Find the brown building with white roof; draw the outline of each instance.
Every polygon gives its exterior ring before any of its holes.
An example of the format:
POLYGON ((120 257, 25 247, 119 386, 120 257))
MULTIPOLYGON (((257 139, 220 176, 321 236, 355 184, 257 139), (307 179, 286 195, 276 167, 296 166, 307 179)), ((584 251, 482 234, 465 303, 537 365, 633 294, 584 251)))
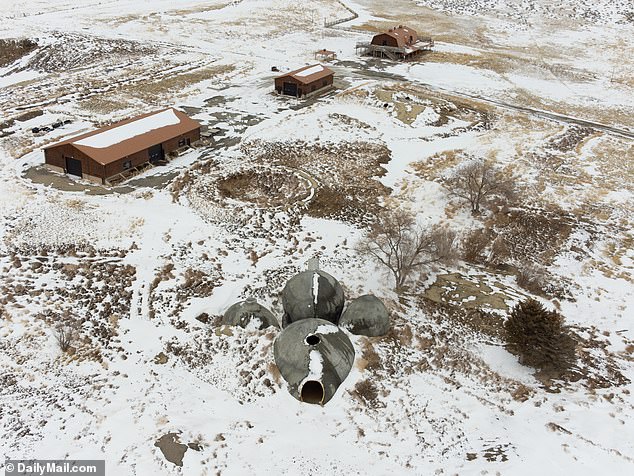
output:
POLYGON ((97 183, 106 183, 109 179, 149 163, 157 163, 164 160, 166 154, 200 140, 200 124, 178 110, 168 108, 119 122, 112 125, 83 134, 44 148, 45 162, 49 168, 62 172, 78 176, 97 183))
POLYGON ((298 97, 307 96, 333 86, 334 72, 328 68, 319 64, 314 65, 310 65, 288 73, 275 78, 275 90, 280 94, 288 95, 298 97))

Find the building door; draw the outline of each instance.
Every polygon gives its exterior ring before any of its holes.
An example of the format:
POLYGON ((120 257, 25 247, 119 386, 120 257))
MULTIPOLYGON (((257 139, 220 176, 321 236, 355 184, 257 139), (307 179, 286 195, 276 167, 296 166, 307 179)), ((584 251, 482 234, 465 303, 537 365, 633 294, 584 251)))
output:
POLYGON ((83 177, 82 172, 82 165, 81 161, 70 157, 65 157, 66 171, 68 173, 79 177, 83 177))
POLYGON ((149 159, 151 163, 156 163, 162 161, 164 158, 164 153, 161 143, 156 145, 149 148, 149 159))
POLYGON ((283 94, 288 95, 295 96, 299 95, 297 93, 297 84, 293 83, 285 82, 283 84, 283 94))

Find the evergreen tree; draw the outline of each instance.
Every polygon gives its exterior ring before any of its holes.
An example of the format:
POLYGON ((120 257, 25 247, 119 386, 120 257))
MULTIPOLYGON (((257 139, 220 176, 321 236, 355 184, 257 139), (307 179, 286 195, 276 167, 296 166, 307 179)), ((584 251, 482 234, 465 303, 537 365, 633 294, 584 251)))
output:
POLYGON ((564 370, 574 363, 575 357, 575 342, 564 325, 564 318, 559 313, 545 309, 537 300, 528 299, 517 304, 512 310, 505 324, 506 339, 508 344, 507 348, 513 353, 519 356, 520 363, 540 369, 559 370, 564 370))

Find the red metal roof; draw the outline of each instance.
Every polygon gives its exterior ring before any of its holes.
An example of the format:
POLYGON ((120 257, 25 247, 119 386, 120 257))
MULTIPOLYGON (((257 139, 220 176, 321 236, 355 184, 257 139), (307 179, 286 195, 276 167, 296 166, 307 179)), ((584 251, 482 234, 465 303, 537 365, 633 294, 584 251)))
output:
POLYGON ((105 165, 192 131, 200 128, 200 123, 190 118, 185 114, 173 108, 167 108, 118 122, 109 126, 76 136, 44 148, 48 149, 67 144, 71 144, 100 164, 105 165), (169 116, 169 121, 154 121, 159 115, 172 110, 174 117, 169 116), (135 134, 135 126, 138 126, 138 130, 135 134))
POLYGON ((398 47, 403 48, 415 44, 418 40, 418 35, 416 31, 406 26, 399 25, 398 27, 389 30, 380 34, 386 34, 397 40, 398 47), (410 36, 412 37, 412 41, 410 43, 410 36))

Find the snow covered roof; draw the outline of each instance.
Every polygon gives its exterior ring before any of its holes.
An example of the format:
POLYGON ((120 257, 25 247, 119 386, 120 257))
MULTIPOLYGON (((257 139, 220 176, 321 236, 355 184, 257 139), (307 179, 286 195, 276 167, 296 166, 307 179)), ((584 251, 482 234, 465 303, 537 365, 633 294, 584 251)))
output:
POLYGON ((334 74, 334 72, 328 68, 320 64, 316 64, 307 66, 280 76, 278 78, 288 77, 292 77, 298 81, 303 83, 308 84, 334 74))
POLYGON ((166 126, 179 124, 180 120, 172 109, 168 109, 134 121, 112 128, 73 142, 74 145, 82 145, 95 148, 106 148, 124 141, 166 126))
POLYGON ((295 73, 295 76, 300 77, 304 77, 312 75, 318 73, 322 72, 325 68, 323 66, 318 64, 310 67, 299 72, 295 73))
POLYGON ((167 108, 116 123, 110 126, 98 129, 66 140, 48 147, 47 149, 70 144, 100 164, 105 165, 171 139, 200 128, 200 124, 181 112, 172 108, 167 108))

